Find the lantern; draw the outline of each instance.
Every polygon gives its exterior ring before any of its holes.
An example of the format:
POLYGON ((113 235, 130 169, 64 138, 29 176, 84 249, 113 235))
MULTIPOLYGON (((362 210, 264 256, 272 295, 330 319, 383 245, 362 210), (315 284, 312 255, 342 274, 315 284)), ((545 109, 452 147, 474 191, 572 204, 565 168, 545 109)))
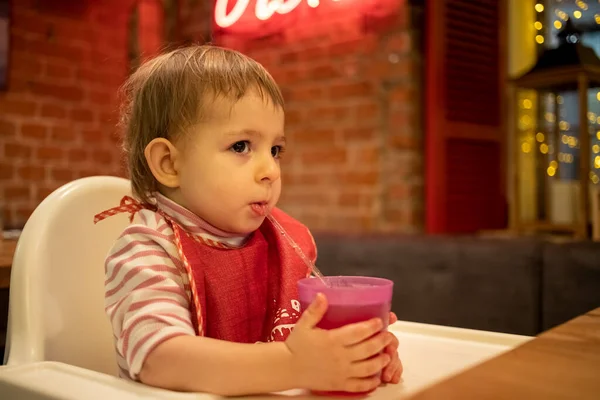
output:
POLYGON ((558 34, 559 45, 555 48, 543 50, 534 66, 520 77, 512 80, 514 97, 513 102, 517 108, 515 126, 513 184, 514 196, 512 205, 513 227, 518 232, 542 232, 571 234, 576 237, 587 238, 590 234, 590 191, 599 180, 595 168, 600 168, 600 158, 598 142, 600 138, 600 113, 589 112, 591 101, 595 107, 600 100, 600 95, 588 89, 600 88, 600 60, 592 49, 581 44, 581 33, 569 19, 558 34))

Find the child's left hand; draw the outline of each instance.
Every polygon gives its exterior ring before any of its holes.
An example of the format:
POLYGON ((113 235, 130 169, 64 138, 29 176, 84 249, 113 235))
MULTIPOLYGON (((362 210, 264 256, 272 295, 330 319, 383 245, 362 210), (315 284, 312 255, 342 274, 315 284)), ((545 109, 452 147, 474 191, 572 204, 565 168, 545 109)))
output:
MULTIPOLYGON (((390 363, 386 366, 382 372, 382 376, 381 378, 383 383, 392 383, 396 384, 399 383, 403 370, 403 366, 398 354, 398 350, 399 344, 397 337, 390 332, 387 333, 393 337, 392 342, 383 350, 392 357, 390 363)), ((396 322, 398 319, 394 312, 390 312, 390 318, 389 323, 390 325, 396 322)))

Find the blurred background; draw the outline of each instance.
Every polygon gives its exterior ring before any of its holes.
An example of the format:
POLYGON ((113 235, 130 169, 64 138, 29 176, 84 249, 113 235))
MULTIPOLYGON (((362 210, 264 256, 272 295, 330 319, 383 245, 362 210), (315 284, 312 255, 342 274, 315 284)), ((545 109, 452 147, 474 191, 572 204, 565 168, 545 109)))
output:
POLYGON ((319 264, 324 273, 367 274, 395 279, 394 307, 401 319, 523 334, 535 334, 600 305, 600 244, 592 242, 600 237, 598 191, 600 179, 600 3, 590 0, 57 0, 0 0, 0 201, 5 229, 21 229, 36 206, 52 191, 75 178, 101 174, 126 176, 119 137, 117 89, 140 62, 165 50, 192 43, 210 43, 237 49, 261 62, 278 81, 286 101, 286 134, 291 145, 283 164, 284 188, 280 207, 312 228, 319 246, 319 264))

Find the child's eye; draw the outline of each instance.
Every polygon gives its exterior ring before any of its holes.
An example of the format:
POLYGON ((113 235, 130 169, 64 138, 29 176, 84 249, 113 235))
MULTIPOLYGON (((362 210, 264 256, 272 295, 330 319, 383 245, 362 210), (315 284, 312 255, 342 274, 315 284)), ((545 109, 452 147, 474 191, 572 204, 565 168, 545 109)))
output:
POLYGON ((233 144, 230 149, 234 152, 237 153, 244 154, 248 152, 249 150, 249 142, 247 141, 240 141, 233 144))
POLYGON ((282 146, 273 146, 271 149, 271 153, 274 158, 280 158, 282 154, 285 150, 282 146))

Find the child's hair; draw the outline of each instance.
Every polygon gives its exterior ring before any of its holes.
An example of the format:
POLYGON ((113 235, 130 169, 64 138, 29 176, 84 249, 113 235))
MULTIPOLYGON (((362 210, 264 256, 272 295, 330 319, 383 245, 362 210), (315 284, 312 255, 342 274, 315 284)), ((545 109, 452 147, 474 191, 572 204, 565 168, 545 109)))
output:
POLYGON ((159 56, 141 65, 129 78, 121 89, 125 99, 122 110, 121 123, 124 129, 124 148, 127 158, 133 194, 144 202, 148 202, 151 193, 158 190, 158 185, 149 168, 144 153, 146 147, 154 138, 174 139, 192 125, 202 120, 210 110, 208 106, 216 97, 224 97, 234 102, 240 99, 250 90, 257 90, 263 98, 282 108, 284 104, 283 97, 275 81, 262 65, 237 51, 208 45, 181 48, 159 56))

